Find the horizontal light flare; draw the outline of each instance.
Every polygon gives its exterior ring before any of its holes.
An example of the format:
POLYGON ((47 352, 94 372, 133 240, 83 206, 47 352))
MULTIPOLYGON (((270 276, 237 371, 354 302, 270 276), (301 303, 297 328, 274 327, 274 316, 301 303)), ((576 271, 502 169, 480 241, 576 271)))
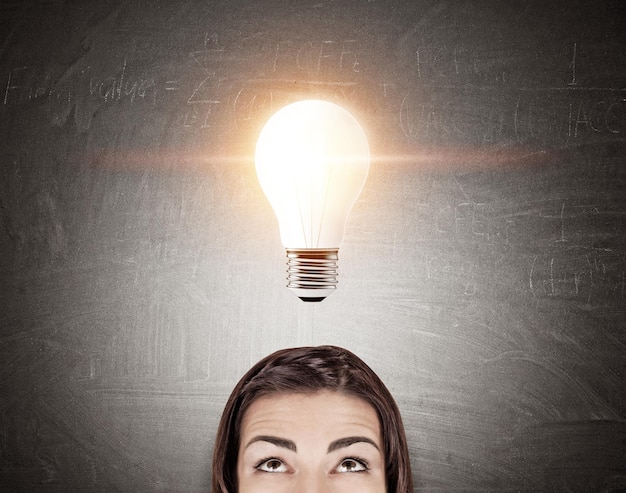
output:
MULTIPOLYGON (((422 170, 440 170, 469 169, 478 171, 485 169, 533 167, 555 162, 566 149, 538 149, 515 147, 504 147, 497 149, 474 147, 467 148, 431 147, 417 150, 398 153, 373 153, 370 157, 374 170, 400 166, 407 169, 422 170)), ((83 153, 70 156, 70 162, 77 165, 118 172, 143 170, 192 172, 215 167, 240 168, 254 171, 254 154, 207 155, 206 151, 190 152, 162 151, 158 152, 117 150, 113 151, 104 149, 99 152, 83 153)))

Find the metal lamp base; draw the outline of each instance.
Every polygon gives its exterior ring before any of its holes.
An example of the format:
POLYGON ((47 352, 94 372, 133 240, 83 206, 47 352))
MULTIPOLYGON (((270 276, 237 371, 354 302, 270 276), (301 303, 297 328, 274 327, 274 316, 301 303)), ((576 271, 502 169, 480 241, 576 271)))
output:
POLYGON ((338 249, 287 249, 287 287, 305 302, 320 302, 333 292, 336 288, 338 270, 337 266, 338 256, 338 249))

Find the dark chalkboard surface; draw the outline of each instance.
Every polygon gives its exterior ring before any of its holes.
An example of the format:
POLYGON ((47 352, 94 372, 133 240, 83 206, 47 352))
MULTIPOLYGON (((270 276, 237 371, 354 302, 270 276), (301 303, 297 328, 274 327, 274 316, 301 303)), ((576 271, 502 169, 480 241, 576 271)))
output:
POLYGON ((417 491, 626 491, 626 2, 361 0, 329 1, 18 1, 0 2, 0 491, 208 491, 213 436, 224 402, 234 383, 250 365, 276 348, 329 342, 354 350, 380 374, 398 400, 407 428, 417 491), (339 290, 320 305, 303 304, 284 288, 284 256, 276 222, 256 180, 252 156, 257 135, 268 116, 287 103, 305 98, 321 98, 339 103, 354 114, 366 129, 374 159, 366 186, 351 215, 341 250, 339 290))

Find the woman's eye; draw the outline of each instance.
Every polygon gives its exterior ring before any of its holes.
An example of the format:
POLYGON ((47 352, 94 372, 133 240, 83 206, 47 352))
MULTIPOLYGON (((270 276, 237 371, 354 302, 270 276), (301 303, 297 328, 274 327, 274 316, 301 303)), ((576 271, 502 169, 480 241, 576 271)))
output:
POLYGON ((287 467, 281 459, 275 458, 270 458, 264 460, 258 464, 255 468, 260 471, 264 472, 273 473, 287 472, 287 467))
POLYGON ((336 472, 342 473, 359 472, 368 470, 367 464, 363 460, 352 458, 346 458, 336 467, 336 472))

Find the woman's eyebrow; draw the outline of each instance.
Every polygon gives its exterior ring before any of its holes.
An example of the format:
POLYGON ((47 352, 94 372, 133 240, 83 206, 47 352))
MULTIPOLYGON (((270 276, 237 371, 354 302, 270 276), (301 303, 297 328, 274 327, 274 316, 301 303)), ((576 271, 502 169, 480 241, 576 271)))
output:
POLYGON ((351 437, 347 437, 338 439, 332 442, 329 446, 327 452, 330 453, 341 448, 344 448, 356 443, 360 443, 361 442, 370 444, 380 451, 379 446, 371 439, 367 437, 359 436, 355 436, 351 437))
POLYGON ((292 451, 297 451, 296 443, 290 440, 274 436, 264 435, 260 435, 254 437, 247 443, 246 448, 250 446, 253 443, 261 441, 267 442, 274 445, 278 447, 285 448, 292 451))

